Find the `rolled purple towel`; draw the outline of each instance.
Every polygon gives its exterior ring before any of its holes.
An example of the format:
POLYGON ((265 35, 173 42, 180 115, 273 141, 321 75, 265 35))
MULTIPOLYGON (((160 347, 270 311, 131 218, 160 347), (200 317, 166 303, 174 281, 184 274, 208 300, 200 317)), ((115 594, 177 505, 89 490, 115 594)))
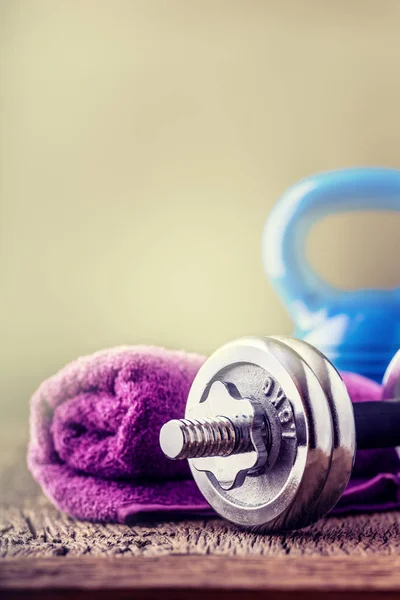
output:
POLYGON ((31 401, 30 429, 31 435, 28 452, 28 465, 34 477, 50 500, 60 509, 71 515, 84 519, 122 522, 135 513, 157 511, 190 513, 210 509, 191 479, 186 461, 171 461, 165 458, 159 447, 158 436, 161 427, 169 418, 182 418, 191 383, 204 360, 202 356, 155 347, 137 346, 106 350, 78 359, 41 384, 31 401))
MULTIPOLYGON (((28 465, 34 477, 50 500, 60 509, 71 515, 82 519, 123 522, 141 513, 215 514, 204 500, 191 477, 186 461, 168 461, 159 448, 158 437, 161 426, 169 419, 182 417, 191 383, 205 358, 198 355, 166 350, 156 347, 136 346, 106 350, 76 360, 41 385, 31 400, 31 438, 28 451, 28 465)), ((341 512, 383 509, 398 506, 399 460, 394 450, 358 452, 353 479, 335 510, 341 512)), ((381 386, 358 375, 343 374, 353 401, 380 399, 381 386)))

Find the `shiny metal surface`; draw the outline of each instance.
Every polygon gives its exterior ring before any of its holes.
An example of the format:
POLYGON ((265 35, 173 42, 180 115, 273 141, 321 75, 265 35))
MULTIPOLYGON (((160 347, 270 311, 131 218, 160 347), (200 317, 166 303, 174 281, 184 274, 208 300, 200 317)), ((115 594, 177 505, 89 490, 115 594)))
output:
POLYGON ((384 400, 396 399, 400 399, 400 349, 393 357, 388 366, 385 372, 383 379, 383 396, 382 396, 384 400))
MULTIPOLYGON (((349 481, 354 464, 356 449, 356 435, 352 403, 345 384, 337 371, 326 357, 314 347, 306 342, 292 338, 273 336, 299 353, 312 369, 316 375, 325 393, 330 409, 332 420, 334 441, 331 464, 325 485, 318 500, 309 516, 311 523, 325 516, 338 502, 349 481)), ((304 526, 308 525, 305 521, 304 526)))
MULTIPOLYGON (((185 417, 190 419, 199 406, 206 404, 210 391, 216 382, 222 382, 229 390, 236 389, 239 403, 251 402, 262 407, 269 426, 269 452, 264 466, 242 471, 242 478, 237 479, 230 488, 222 487, 213 473, 204 467, 205 458, 188 459, 191 469, 200 490, 211 505, 220 515, 240 525, 259 528, 265 531, 279 531, 299 528, 312 519, 314 507, 321 495, 330 471, 334 441, 334 436, 331 412, 326 395, 316 374, 300 354, 283 342, 272 338, 244 338, 225 345, 210 357, 200 370, 193 384, 189 395, 185 417)), ((245 453, 225 457, 216 457, 221 461, 236 460, 250 453, 245 453)))
POLYGON ((196 404, 186 411, 185 419, 170 421, 163 426, 160 433, 160 445, 165 455, 173 459, 192 459, 191 464, 199 471, 204 471, 212 475, 221 487, 227 490, 236 485, 241 485, 247 473, 257 471, 265 465, 268 456, 267 448, 270 444, 269 426, 262 406, 254 399, 241 398, 234 384, 216 381, 209 387, 207 396, 203 402, 196 404))
MULTIPOLYGON (((400 350, 398 350, 391 360, 385 372, 382 383, 382 399, 385 400, 400 401, 400 350)), ((395 449, 400 458, 400 448, 398 445, 395 449)))
POLYGON ((212 457, 220 456, 225 457, 237 453, 249 452, 253 450, 251 436, 251 419, 245 415, 238 415, 234 417, 217 416, 212 418, 171 420, 162 427, 160 434, 160 445, 163 452, 167 457, 174 460, 181 459, 212 457))
MULTIPOLYGON (((195 481, 210 505, 222 516, 240 525, 268 532, 291 530, 310 525, 329 512, 340 498, 351 476, 356 450, 356 431, 353 407, 345 385, 339 374, 327 358, 307 342, 290 338, 273 336, 268 338, 243 338, 227 344, 214 353, 201 368, 190 390, 184 419, 171 421, 162 428, 160 442, 164 453, 172 458, 188 458, 195 481)), ((384 379, 383 399, 400 399, 400 350, 389 364, 384 379)))

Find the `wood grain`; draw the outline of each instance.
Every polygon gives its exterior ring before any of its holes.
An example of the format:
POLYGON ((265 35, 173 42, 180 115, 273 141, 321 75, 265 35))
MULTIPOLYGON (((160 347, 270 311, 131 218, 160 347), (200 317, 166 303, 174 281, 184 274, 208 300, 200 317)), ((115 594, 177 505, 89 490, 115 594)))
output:
POLYGON ((140 598, 184 598, 189 592, 192 600, 206 592, 209 598, 242 598, 252 591, 252 597, 308 598, 324 596, 346 598, 400 598, 400 516, 397 512, 326 519, 306 530, 278 536, 261 535, 243 531, 220 519, 136 523, 132 525, 98 524, 78 521, 56 510, 43 495, 27 471, 25 464, 26 430, 7 430, 0 440, 0 558, 0 594, 2 598, 18 596, 44 598, 85 597, 140 598))
POLYGON ((82 522, 69 517, 56 510, 44 496, 27 471, 25 462, 26 442, 25 432, 9 431, 0 441, 0 557, 97 556, 135 556, 158 557, 172 554, 242 556, 359 556, 400 554, 400 514, 396 512, 373 515, 350 516, 343 518, 328 518, 306 530, 278 536, 259 535, 239 530, 234 526, 220 519, 136 523, 132 526, 82 522))
POLYGON ((134 560, 123 560, 115 558, 96 559, 92 558, 59 560, 55 559, 8 559, 0 563, 0 589, 12 593, 29 589, 33 592, 60 591, 71 594, 104 590, 115 593, 133 590, 146 593, 191 592, 201 589, 207 594, 233 590, 250 593, 261 592, 267 597, 280 592, 288 597, 321 593, 348 594, 367 593, 377 595, 396 594, 400 589, 400 557, 380 557, 373 561, 362 558, 352 557, 347 559, 322 557, 314 558, 275 558, 268 560, 262 557, 242 558, 180 556, 147 559, 139 556, 134 560))

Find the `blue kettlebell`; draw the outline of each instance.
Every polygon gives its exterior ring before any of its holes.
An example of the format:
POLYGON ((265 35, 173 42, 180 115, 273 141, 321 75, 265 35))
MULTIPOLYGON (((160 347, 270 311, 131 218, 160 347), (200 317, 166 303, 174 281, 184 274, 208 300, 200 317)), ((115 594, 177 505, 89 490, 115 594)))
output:
POLYGON ((305 241, 312 224, 327 214, 352 210, 400 210, 400 170, 379 168, 357 168, 319 174, 301 181, 292 187, 282 196, 269 215, 263 234, 263 260, 265 270, 273 285, 283 300, 295 324, 295 336, 316 346, 332 361, 339 370, 357 372, 380 382, 387 366, 400 345, 400 288, 388 290, 378 289, 366 289, 346 291, 335 289, 317 275, 305 257, 305 241))

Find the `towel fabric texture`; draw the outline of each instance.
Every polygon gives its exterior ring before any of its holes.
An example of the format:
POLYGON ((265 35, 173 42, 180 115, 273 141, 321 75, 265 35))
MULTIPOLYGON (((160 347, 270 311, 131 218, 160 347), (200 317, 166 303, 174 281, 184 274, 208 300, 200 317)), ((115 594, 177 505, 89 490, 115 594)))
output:
MULTIPOLYGON (((201 495, 192 479, 186 461, 170 461, 163 456, 158 441, 159 429, 167 420, 182 417, 191 383, 206 357, 156 347, 136 346, 106 350, 78 359, 41 384, 31 401, 30 429, 31 435, 28 452, 28 467, 50 500, 60 509, 75 517, 95 521, 122 522, 154 513, 186 515, 215 515, 201 495)), ((358 452, 351 482, 334 512, 382 510, 399 506, 400 462, 395 449, 358 452)), ((381 399, 381 386, 359 375, 343 373, 352 401, 381 399)))

